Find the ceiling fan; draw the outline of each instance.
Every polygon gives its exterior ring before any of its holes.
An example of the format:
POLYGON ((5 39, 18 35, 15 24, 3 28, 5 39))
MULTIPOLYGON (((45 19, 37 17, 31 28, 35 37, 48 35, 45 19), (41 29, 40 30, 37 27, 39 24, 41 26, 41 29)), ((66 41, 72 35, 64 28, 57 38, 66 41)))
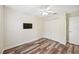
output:
POLYGON ((47 8, 40 8, 40 14, 43 16, 47 16, 49 14, 56 14, 56 13, 52 11, 50 6, 45 7, 47 8))

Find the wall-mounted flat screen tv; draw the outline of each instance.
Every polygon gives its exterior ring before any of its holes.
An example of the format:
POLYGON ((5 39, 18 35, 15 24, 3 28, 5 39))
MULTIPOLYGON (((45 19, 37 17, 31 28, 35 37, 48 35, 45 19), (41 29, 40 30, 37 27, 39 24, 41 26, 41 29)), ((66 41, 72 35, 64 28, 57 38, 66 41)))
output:
POLYGON ((23 23, 23 29, 32 29, 32 23, 23 23))

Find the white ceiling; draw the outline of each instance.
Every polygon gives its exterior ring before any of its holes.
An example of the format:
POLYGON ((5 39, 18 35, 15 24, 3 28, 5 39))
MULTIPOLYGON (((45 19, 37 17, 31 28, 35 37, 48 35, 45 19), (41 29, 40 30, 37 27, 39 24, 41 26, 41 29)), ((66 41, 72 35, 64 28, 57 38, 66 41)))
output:
POLYGON ((77 11, 79 11, 79 5, 49 5, 51 6, 48 5, 6 5, 6 7, 11 8, 24 13, 31 15, 36 15, 40 16, 40 8, 46 8, 48 6, 51 8, 50 10, 56 13, 66 12, 69 13, 77 11))
POLYGON ((39 13, 39 9, 37 9, 41 6, 37 5, 39 6, 35 5, 8 5, 5 7, 11 8, 24 13, 31 15, 38 15, 39 13))

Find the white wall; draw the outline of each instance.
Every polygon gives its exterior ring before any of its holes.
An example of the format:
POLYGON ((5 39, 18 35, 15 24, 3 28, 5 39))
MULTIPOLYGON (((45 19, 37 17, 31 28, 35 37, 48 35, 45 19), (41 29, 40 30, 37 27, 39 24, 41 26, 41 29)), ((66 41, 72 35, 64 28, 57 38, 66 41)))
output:
POLYGON ((4 36, 3 29, 4 31, 3 26, 4 26, 3 23, 3 6, 0 6, 0 53, 2 53, 3 47, 3 34, 4 36))
POLYGON ((27 42, 35 40, 41 37, 42 33, 42 23, 43 25, 41 18, 38 18, 34 16, 21 13, 17 11, 13 10, 9 8, 6 8, 5 12, 6 16, 5 21, 6 19, 5 24, 6 22, 5 28, 6 32, 5 30, 6 34, 5 47, 5 49, 13 47, 27 42), (22 25, 23 27, 23 23, 32 23, 33 24, 33 28, 31 29, 23 29, 22 25))
POLYGON ((59 14, 58 17, 54 18, 56 17, 53 18, 53 17, 46 18, 48 19, 44 22, 44 27, 45 25, 44 30, 44 35, 43 36, 51 39, 59 42, 63 44, 67 43, 66 42, 66 16, 63 12, 63 14, 59 14))

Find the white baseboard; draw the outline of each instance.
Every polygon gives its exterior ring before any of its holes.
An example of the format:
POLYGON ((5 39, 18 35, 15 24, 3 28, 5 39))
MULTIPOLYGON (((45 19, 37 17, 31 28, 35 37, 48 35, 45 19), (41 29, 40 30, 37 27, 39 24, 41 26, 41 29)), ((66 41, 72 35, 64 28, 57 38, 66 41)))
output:
POLYGON ((4 48, 3 51, 7 49, 9 49, 20 45, 31 42, 35 40, 39 40, 38 39, 43 37, 39 37, 34 39, 21 43, 19 43, 19 44, 7 47, 4 48))

